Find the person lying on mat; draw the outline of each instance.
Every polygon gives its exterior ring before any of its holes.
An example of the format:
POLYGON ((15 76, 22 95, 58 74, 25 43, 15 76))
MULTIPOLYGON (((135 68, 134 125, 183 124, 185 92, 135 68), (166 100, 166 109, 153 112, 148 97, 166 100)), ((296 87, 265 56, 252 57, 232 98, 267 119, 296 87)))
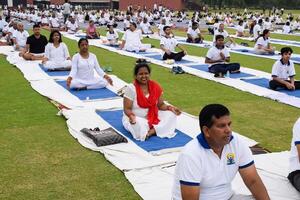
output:
POLYGON ((254 50, 256 54, 263 55, 274 55, 275 51, 275 48, 271 46, 269 39, 270 35, 270 31, 267 29, 265 29, 261 35, 257 38, 256 43, 254 47, 254 50))
POLYGON ((97 89, 106 87, 108 84, 112 85, 113 83, 111 77, 104 73, 104 72, 100 67, 97 58, 94 54, 89 52, 89 48, 88 41, 86 38, 82 38, 78 41, 79 53, 75 54, 72 59, 72 65, 70 74, 68 78, 67 79, 67 87, 71 89, 83 90, 88 89, 97 89), (96 71, 99 76, 100 77, 95 77, 94 74, 94 70, 96 71))
POLYGON ((273 66, 272 69, 272 79, 269 83, 269 87, 274 90, 278 88, 282 88, 290 90, 293 90, 300 89, 300 81, 296 81, 294 80, 295 72, 294 64, 290 59, 293 52, 293 50, 289 47, 285 47, 281 49, 281 59, 276 61, 273 66))
POLYGON ((231 73, 239 73, 240 65, 239 63, 229 63, 230 61, 230 57, 229 50, 225 47, 224 42, 224 36, 222 35, 217 35, 215 45, 211 47, 207 53, 205 60, 205 63, 210 64, 209 68, 209 72, 215 74, 215 77, 224 77, 224 76, 228 71, 231 73))
POLYGON ((62 42, 62 40, 61 33, 57 30, 53 30, 55 31, 52 31, 49 37, 49 43, 46 45, 45 50, 45 56, 43 59, 42 63, 46 69, 51 70, 69 70, 71 67, 71 60, 69 52, 67 47, 65 43, 62 42))
POLYGON ((117 32, 114 28, 113 25, 108 25, 109 30, 108 30, 106 35, 109 45, 114 46, 119 46, 118 39, 119 41, 119 36, 117 32))
POLYGON ((122 40, 122 44, 121 44, 120 48, 127 51, 134 51, 136 52, 145 51, 150 48, 151 48, 151 44, 142 44, 141 39, 142 41, 142 34, 141 30, 137 29, 137 27, 136 23, 132 22, 130 22, 130 26, 128 30, 124 33, 122 40))
POLYGON ((162 89, 159 84, 154 81, 150 80, 151 69, 145 60, 138 60, 136 65, 134 69, 134 83, 128 85, 125 90, 124 97, 124 112, 122 121, 124 128, 130 132, 135 139, 143 141, 154 135, 163 138, 170 138, 175 136, 176 120, 176 116, 182 112, 178 108, 165 104, 163 98, 163 93, 162 89))
POLYGON ((100 38, 99 33, 98 33, 95 25, 93 20, 91 20, 90 19, 89 24, 86 30, 86 37, 89 39, 98 39, 100 38))
POLYGON ((46 37, 40 33, 40 26, 36 24, 34 25, 33 26, 33 34, 27 38, 25 50, 25 54, 24 52, 23 57, 26 60, 40 60, 44 59, 44 55, 45 47, 46 46, 48 42, 46 37))
POLYGON ((199 114, 199 118, 201 133, 184 147, 177 161, 174 176, 174 181, 172 195, 173 200, 189 199, 190 200, 206 199, 211 200, 237 200, 244 199, 269 200, 270 198, 264 185, 256 169, 251 151, 244 141, 239 135, 232 133, 231 128, 232 123, 229 110, 225 106, 218 104, 211 104, 204 107, 199 114), (249 195, 239 195, 234 193, 231 187, 231 183, 238 171, 239 173, 248 189, 249 189, 253 196, 249 195))
POLYGON ((192 27, 188 28, 187 33, 187 38, 186 42, 191 43, 203 43, 203 37, 202 37, 198 26, 200 25, 196 22, 193 22, 192 25, 192 27))
POLYGON ((219 35, 223 35, 225 42, 225 46, 229 47, 231 44, 235 44, 235 40, 234 42, 233 38, 230 37, 228 33, 224 28, 224 23, 220 23, 219 26, 219 28, 214 31, 213 43, 214 42, 216 42, 216 36, 219 35))
POLYGON ((180 61, 186 54, 187 56, 187 51, 184 49, 182 45, 181 46, 173 36, 172 38, 172 31, 170 26, 165 26, 164 29, 165 36, 161 36, 160 44, 160 48, 164 51, 164 54, 162 58, 164 60, 170 59, 174 59, 176 61, 180 61), (177 47, 183 51, 180 52, 175 52, 175 48, 177 47))
POLYGON ((25 29, 24 31, 24 26, 22 22, 18 22, 17 27, 18 28, 16 32, 15 30, 12 36, 15 50, 20 51, 20 56, 24 56, 23 55, 25 51, 26 43, 28 36, 29 38, 29 34, 25 29))
POLYGON ((290 155, 289 164, 289 173, 288 178, 292 185, 300 192, 300 117, 296 122, 293 127, 293 135, 291 145, 290 155))

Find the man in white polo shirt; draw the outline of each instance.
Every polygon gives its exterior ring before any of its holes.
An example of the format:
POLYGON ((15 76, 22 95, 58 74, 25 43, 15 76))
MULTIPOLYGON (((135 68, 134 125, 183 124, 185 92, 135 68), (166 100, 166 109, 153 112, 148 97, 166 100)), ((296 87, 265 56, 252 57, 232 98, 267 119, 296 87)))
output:
MULTIPOLYGON (((201 133, 184 147, 179 157, 176 165, 173 190, 172 195, 172 200, 197 200, 201 198, 201 200, 221 200, 238 199, 232 190, 231 183, 238 171, 244 182, 256 200, 270 200, 267 191, 256 170, 251 152, 249 148, 240 136, 231 132, 231 125, 230 112, 225 106, 218 104, 211 104, 204 107, 201 111, 199 117, 201 133)), ((244 198, 252 199, 252 196, 244 196, 244 198)))
POLYGON ((300 192, 300 118, 299 118, 294 125, 293 130, 293 136, 291 144, 290 158, 289 161, 289 168, 290 174, 289 172, 288 178, 292 185, 300 192))
POLYGON ((163 60, 172 59, 173 59, 176 61, 180 61, 187 53, 185 49, 181 46, 173 36, 170 26, 166 26, 163 28, 165 35, 166 36, 161 36, 160 44, 160 48, 164 51, 163 60), (180 52, 175 52, 175 48, 177 47, 183 51, 180 52))
POLYGON ((188 28, 187 34, 187 38, 186 42, 191 43, 203 43, 203 37, 201 35, 200 31, 198 27, 200 25, 197 22, 193 22, 192 25, 192 27, 188 28))
POLYGON ((147 18, 145 17, 144 16, 143 21, 144 22, 140 23, 140 27, 142 31, 142 34, 149 35, 149 34, 153 34, 153 29, 152 31, 151 27, 150 23, 149 23, 147 18))
POLYGON ((269 83, 269 87, 274 90, 278 88, 282 88, 290 90, 293 90, 300 89, 300 81, 296 81, 294 80, 295 72, 294 64, 290 59, 291 55, 294 51, 289 47, 285 47, 281 49, 281 54, 282 58, 281 59, 276 61, 273 66, 272 69, 272 79, 269 83))
POLYGON ((209 68, 209 72, 215 74, 215 77, 224 77, 224 76, 229 70, 229 73, 239 73, 240 65, 239 63, 229 63, 230 61, 230 57, 229 50, 225 47, 224 42, 224 36, 222 35, 217 35, 215 45, 211 47, 207 53, 205 61, 205 63, 210 64, 209 68))

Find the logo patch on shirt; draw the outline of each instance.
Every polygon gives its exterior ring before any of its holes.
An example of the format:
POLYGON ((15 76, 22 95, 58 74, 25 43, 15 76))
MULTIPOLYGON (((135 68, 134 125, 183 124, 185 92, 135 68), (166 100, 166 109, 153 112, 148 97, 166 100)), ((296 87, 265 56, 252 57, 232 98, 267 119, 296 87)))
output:
POLYGON ((227 159, 227 165, 230 165, 235 164, 235 154, 233 153, 228 153, 226 157, 227 159))

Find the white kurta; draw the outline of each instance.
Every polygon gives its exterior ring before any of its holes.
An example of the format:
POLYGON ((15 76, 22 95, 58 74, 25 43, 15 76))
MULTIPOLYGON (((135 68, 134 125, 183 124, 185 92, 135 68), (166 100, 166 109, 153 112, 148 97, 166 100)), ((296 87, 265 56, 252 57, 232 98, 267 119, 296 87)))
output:
POLYGON ((82 56, 78 53, 73 56, 72 60, 72 64, 71 71, 69 76, 73 78, 71 82, 70 88, 78 88, 87 87, 87 89, 96 89, 105 87, 109 83, 103 78, 105 74, 103 70, 100 67, 97 58, 94 53, 89 53, 89 57, 87 59, 80 57, 82 56), (94 70, 95 70, 100 77, 95 77, 94 74, 94 70))
MULTIPOLYGON (((135 114, 136 118, 136 123, 132 125, 129 121, 129 119, 125 113, 124 112, 122 122, 125 129, 130 132, 135 139, 138 140, 144 141, 149 130, 150 129, 148 123, 147 117, 148 109, 145 109, 138 106, 137 101, 137 96, 135 87, 133 84, 129 84, 126 89, 125 92, 124 97, 129 99, 133 101, 132 112, 135 114)), ((176 116, 173 112, 169 111, 159 111, 158 113, 158 117, 161 121, 156 125, 154 125, 154 128, 158 137, 165 138, 171 138, 175 136, 176 121, 177 117, 176 116)))
POLYGON ((125 43, 124 50, 130 51, 134 51, 139 52, 137 51, 145 50, 151 48, 151 45, 149 44, 142 44, 141 39, 142 41, 142 35, 141 30, 136 29, 135 31, 127 30, 123 36, 122 40, 125 40, 125 43))
POLYGON ((48 43, 45 48, 45 57, 49 59, 44 65, 45 68, 53 70, 60 68, 70 68, 71 66, 71 60, 67 60, 68 57, 70 57, 68 49, 66 45, 62 41, 58 47, 56 47, 52 44, 54 43, 48 43))

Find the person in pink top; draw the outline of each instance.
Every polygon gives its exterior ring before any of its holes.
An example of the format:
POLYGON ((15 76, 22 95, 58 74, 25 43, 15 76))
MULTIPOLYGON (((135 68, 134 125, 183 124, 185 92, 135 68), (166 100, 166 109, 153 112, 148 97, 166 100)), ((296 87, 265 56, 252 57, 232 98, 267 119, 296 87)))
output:
POLYGON ((99 39, 100 37, 94 24, 94 22, 95 21, 91 20, 90 19, 89 24, 86 30, 86 34, 88 39, 99 39))

